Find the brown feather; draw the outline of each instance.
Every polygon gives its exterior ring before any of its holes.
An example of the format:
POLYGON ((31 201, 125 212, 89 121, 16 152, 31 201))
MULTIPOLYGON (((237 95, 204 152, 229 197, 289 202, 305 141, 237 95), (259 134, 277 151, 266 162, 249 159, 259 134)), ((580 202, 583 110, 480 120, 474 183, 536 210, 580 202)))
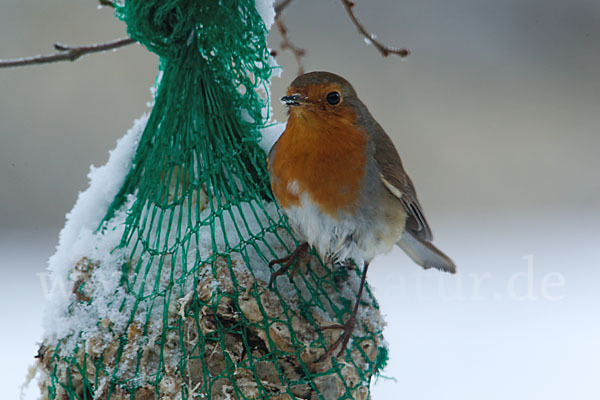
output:
MULTIPOLYGON (((433 238, 431 230, 426 220, 416 194, 413 183, 405 171, 402 164, 400 157, 393 144, 390 138, 380 125, 375 122, 374 132, 375 154, 374 156, 377 162, 383 177, 387 182, 395 187, 402 195, 399 199, 403 204, 408 214, 405 230, 406 228, 419 238, 430 242, 433 238)), ((392 190, 392 194, 396 195, 392 190)))

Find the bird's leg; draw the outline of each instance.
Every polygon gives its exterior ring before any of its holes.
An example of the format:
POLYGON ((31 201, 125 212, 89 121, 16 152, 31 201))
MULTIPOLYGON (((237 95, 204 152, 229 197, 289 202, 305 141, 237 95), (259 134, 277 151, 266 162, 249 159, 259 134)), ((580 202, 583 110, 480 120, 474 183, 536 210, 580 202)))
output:
POLYGON ((327 349, 326 353, 319 357, 315 362, 321 362, 330 357, 338 346, 341 346, 337 357, 341 356, 345 350, 355 326, 358 309, 361 300, 363 289, 365 284, 367 271, 369 266, 369 262, 364 262, 363 270, 357 298, 353 309, 352 314, 345 324, 341 325, 339 324, 322 327, 320 329, 343 329, 343 334, 327 349))
POLYGON ((301 259, 305 256, 308 251, 310 247, 307 242, 303 242, 302 244, 298 245, 292 253, 287 256, 280 259, 272 260, 269 264, 269 268, 271 268, 276 264, 280 264, 285 263, 280 269, 272 273, 269 284, 270 288, 277 277, 283 274, 295 263, 295 265, 292 271, 290 278, 293 279, 295 272, 299 265, 301 259))

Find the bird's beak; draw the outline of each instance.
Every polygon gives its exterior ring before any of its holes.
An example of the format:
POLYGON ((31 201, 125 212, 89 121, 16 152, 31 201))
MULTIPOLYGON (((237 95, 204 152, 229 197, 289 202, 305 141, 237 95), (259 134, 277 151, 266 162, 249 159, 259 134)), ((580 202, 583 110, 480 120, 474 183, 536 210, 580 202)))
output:
POLYGON ((284 104, 291 107, 292 106, 297 106, 304 102, 304 98, 297 94, 293 94, 295 95, 286 96, 282 97, 281 100, 284 104))

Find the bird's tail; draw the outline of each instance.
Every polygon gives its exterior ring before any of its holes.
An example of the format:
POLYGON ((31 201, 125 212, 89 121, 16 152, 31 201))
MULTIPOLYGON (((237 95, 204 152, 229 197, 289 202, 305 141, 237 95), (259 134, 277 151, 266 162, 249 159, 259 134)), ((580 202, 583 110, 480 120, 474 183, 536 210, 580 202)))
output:
POLYGON ((453 261, 446 255, 429 242, 419 238, 407 230, 405 230, 401 238, 396 244, 405 251, 408 256, 416 263, 426 269, 432 268, 451 273, 456 273, 456 267, 453 261))

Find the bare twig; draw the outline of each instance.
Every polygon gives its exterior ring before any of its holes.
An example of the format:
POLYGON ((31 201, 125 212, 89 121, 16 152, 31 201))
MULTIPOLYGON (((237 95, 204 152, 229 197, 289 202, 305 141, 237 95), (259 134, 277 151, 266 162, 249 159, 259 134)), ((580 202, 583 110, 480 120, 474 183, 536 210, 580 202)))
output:
POLYGON ((99 0, 99 4, 103 6, 107 6, 110 7, 115 8, 115 5, 113 1, 111 0, 99 0))
POLYGON ((14 67, 49 63, 63 61, 74 61, 85 55, 119 48, 136 42, 134 40, 128 37, 119 39, 104 43, 81 46, 71 46, 58 43, 54 43, 54 48, 59 51, 58 53, 7 60, 0 60, 0 68, 14 67))
POLYGON ((386 57, 391 54, 396 54, 402 58, 407 57, 410 53, 409 49, 403 48, 395 48, 389 47, 383 44, 377 40, 373 34, 368 32, 365 28, 358 20, 353 10, 355 4, 350 0, 341 0, 350 18, 356 27, 359 32, 371 43, 372 43, 383 56, 386 57))
POLYGON ((282 11, 294 0, 282 0, 274 5, 275 13, 275 23, 281 35, 282 41, 280 45, 281 50, 289 50, 294 56, 298 65, 298 69, 297 76, 304 74, 304 67, 302 62, 302 58, 305 54, 305 49, 299 47, 293 44, 289 39, 287 28, 282 19, 282 11))
MULTIPOLYGON (((280 15, 283 10, 293 1, 291 0, 283 0, 281 1, 280 1, 274 5, 274 9, 276 17, 280 15)), ((103 1, 108 1, 106 0, 100 0, 103 1)))
POLYGON ((302 62, 302 58, 305 54, 305 49, 298 47, 291 42, 290 41, 288 36, 286 27, 279 17, 274 20, 281 35, 282 39, 280 46, 282 50, 289 50, 294 56, 298 65, 298 69, 297 76, 304 74, 304 67, 302 62))

